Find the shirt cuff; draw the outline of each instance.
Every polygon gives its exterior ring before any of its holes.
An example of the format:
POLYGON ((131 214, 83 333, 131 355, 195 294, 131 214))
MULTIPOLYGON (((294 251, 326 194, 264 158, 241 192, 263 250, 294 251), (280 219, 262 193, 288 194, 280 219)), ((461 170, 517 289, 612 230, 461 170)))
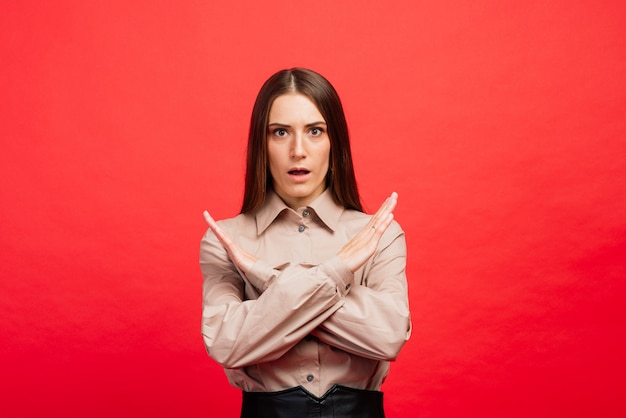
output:
POLYGON ((345 297, 349 291, 354 281, 354 275, 350 270, 347 265, 340 257, 335 255, 335 256, 319 265, 337 285, 337 288, 342 297, 345 297))
POLYGON ((290 263, 274 268, 262 260, 257 260, 252 266, 246 275, 248 280, 258 291, 262 292, 266 290, 272 282, 278 275, 281 269, 287 266, 290 263))

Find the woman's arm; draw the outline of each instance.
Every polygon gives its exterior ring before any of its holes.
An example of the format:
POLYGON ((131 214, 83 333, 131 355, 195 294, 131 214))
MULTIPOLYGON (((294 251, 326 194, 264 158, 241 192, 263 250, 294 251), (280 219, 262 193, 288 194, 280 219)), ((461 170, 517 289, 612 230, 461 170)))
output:
POLYGON ((389 239, 381 243, 381 247, 372 258, 371 262, 364 266, 364 285, 355 284, 345 299, 345 303, 311 333, 325 343, 357 355, 378 360, 394 360, 410 335, 411 327, 405 270, 406 262, 406 247, 404 235, 398 224, 394 222, 387 232, 389 239))
POLYGON ((204 215, 210 229, 202 241, 200 258, 203 275, 203 314, 202 331, 207 349, 213 358, 226 368, 237 368, 278 358, 321 324, 343 305, 353 281, 353 273, 370 259, 378 247, 379 241, 393 220, 392 212, 397 202, 397 194, 393 193, 359 233, 335 256, 317 266, 303 265, 289 265, 280 271, 272 268, 240 248, 206 211, 204 215), (258 299, 244 301, 245 283, 242 276, 256 289, 252 291, 258 299))
POLYGON ((251 284, 244 280, 223 245, 213 232, 209 230, 201 242, 200 263, 203 276, 203 299, 202 332, 206 348, 210 355, 225 368, 238 368, 279 358, 343 305, 348 285, 353 279, 352 274, 337 256, 317 266, 288 265, 280 270, 272 269, 261 261, 256 261, 247 268, 249 276, 263 276, 272 284, 260 294, 256 289, 244 289, 251 284), (259 295, 257 300, 244 300, 245 291, 259 295))

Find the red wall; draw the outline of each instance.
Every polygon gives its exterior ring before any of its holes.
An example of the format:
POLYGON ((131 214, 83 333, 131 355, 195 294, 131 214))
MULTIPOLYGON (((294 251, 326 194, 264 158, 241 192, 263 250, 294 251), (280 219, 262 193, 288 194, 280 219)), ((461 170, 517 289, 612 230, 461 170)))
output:
POLYGON ((246 133, 252 103, 261 83, 275 70, 305 65, 327 75, 342 96, 351 128, 358 179, 367 208, 373 210, 392 189, 400 192, 397 218, 406 230, 409 248, 408 270, 414 332, 384 386, 389 417, 621 417, 626 415, 625 304, 626 283, 626 7, 620 1, 401 1, 235 2, 167 1, 49 2, 29 0, 0 5, 0 331, 0 393, 2 416, 179 417, 238 416, 239 392, 229 387, 221 370, 205 355, 200 334, 200 275, 197 263, 199 240, 205 229, 201 213, 207 207, 218 219, 234 215, 240 206, 246 133))

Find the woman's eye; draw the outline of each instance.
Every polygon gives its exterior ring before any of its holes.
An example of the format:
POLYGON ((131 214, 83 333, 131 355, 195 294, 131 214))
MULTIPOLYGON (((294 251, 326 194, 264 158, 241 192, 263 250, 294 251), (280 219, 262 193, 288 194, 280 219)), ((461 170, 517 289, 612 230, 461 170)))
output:
POLYGON ((321 128, 315 127, 310 130, 310 134, 313 136, 319 136, 323 134, 323 130, 321 128))
POLYGON ((281 128, 278 128, 273 131, 273 135, 279 137, 283 137, 287 135, 287 131, 285 129, 281 128))

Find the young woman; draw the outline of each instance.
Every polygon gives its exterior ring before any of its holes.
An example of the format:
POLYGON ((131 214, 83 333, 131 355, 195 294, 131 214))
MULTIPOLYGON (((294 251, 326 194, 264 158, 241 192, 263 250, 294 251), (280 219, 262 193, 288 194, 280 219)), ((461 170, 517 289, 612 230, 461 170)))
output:
POLYGON ((200 263, 203 276, 202 334, 209 355, 224 367, 230 383, 243 391, 241 418, 264 417, 281 418, 316 417, 375 418, 384 417, 381 386, 389 370, 389 361, 394 360, 409 337, 411 328, 405 271, 406 249, 404 233, 392 217, 398 195, 393 192, 374 215, 363 214, 354 174, 347 126, 340 100, 334 88, 324 77, 308 69, 296 68, 277 72, 264 83, 254 104, 249 135, 244 199, 241 213, 233 218, 217 222, 205 210, 204 215, 209 227, 201 242, 200 263))

